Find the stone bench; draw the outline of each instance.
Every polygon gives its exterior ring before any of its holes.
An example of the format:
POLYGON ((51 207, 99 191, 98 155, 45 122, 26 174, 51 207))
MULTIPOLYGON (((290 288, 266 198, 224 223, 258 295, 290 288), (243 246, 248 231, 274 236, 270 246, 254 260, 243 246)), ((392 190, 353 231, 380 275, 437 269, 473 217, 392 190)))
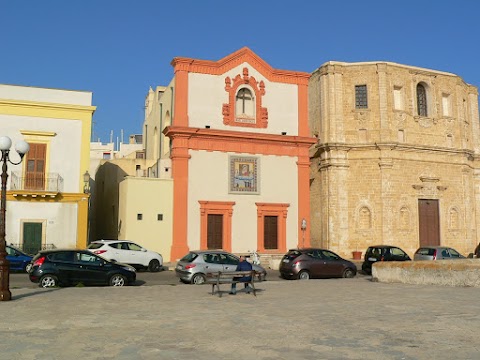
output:
POLYGON ((480 259, 462 259, 460 260, 416 261, 394 262, 377 262, 372 267, 372 280, 377 282, 433 285, 454 286, 480 287, 480 259))

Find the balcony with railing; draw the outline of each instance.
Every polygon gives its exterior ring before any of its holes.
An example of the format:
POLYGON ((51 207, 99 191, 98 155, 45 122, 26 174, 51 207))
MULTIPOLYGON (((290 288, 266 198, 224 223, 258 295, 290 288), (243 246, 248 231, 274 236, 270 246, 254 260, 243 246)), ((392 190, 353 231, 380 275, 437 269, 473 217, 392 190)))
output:
POLYGON ((11 175, 10 190, 14 192, 18 191, 24 195, 29 194, 33 196, 36 194, 43 196, 55 196, 59 193, 63 192, 63 177, 56 173, 31 173, 23 174, 20 172, 12 172, 11 175))

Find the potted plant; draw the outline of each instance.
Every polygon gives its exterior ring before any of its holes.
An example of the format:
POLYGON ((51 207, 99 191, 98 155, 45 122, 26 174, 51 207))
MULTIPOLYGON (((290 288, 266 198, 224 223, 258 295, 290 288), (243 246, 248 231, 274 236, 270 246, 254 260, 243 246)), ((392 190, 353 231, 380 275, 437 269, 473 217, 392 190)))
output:
POLYGON ((361 260, 362 254, 362 252, 360 251, 358 251, 358 243, 356 246, 356 250, 354 251, 352 251, 352 255, 354 260, 361 260))

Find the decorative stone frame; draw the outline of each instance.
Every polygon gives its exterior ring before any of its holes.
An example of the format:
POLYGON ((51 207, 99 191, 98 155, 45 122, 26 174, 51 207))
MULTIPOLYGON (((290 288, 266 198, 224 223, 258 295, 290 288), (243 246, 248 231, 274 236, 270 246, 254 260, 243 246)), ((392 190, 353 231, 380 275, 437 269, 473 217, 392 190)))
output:
POLYGON ((260 194, 260 160, 258 157, 238 156, 229 156, 229 194, 260 194), (243 163, 248 164, 249 168, 251 168, 251 187, 236 188, 235 185, 238 180, 238 176, 236 172, 238 165, 243 163))
POLYGON ((286 253, 287 249, 286 238, 286 230, 287 208, 291 205, 284 203, 256 203, 257 207, 257 246, 258 252, 265 253, 286 253), (277 232, 278 238, 278 249, 265 249, 264 244, 264 216, 278 216, 278 228, 277 232))
POLYGON ((244 67, 242 77, 239 73, 232 81, 229 76, 225 78, 225 90, 228 94, 229 102, 223 104, 222 112, 223 116, 223 122, 225 125, 245 127, 256 128, 267 128, 268 124, 268 112, 267 108, 262 107, 262 98, 265 94, 265 85, 263 81, 257 82, 253 76, 249 76, 248 68, 244 67), (236 121, 237 117, 235 112, 236 108, 236 96, 239 90, 246 87, 253 92, 255 99, 255 113, 254 122, 244 122, 236 121))
POLYGON ((200 207, 200 250, 204 250, 208 249, 207 241, 208 219, 209 214, 223 215, 223 222, 222 245, 223 250, 230 252, 232 251, 232 219, 234 202, 210 201, 199 201, 200 207))

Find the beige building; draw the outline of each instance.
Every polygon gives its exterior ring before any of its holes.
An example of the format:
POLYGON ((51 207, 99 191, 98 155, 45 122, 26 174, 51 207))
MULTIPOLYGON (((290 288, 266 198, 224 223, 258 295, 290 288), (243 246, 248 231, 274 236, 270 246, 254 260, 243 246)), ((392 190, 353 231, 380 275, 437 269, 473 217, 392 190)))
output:
POLYGON ((364 252, 369 245, 388 244, 400 246, 411 255, 422 244, 438 244, 451 246, 465 254, 471 253, 480 240, 478 229, 480 222, 480 142, 477 88, 468 84, 455 74, 386 62, 345 63, 328 61, 313 73, 309 83, 309 125, 312 133, 319 140, 311 150, 311 244, 326 247, 350 258, 355 250, 364 252))
POLYGON ((92 200, 93 204, 91 225, 95 230, 90 240, 111 239, 131 240, 151 250, 161 253, 165 262, 170 260, 170 249, 172 241, 172 187, 169 139, 162 134, 162 129, 170 123, 171 88, 159 87, 154 90, 150 88, 145 101, 145 117, 142 135, 131 135, 128 144, 120 143, 118 151, 109 151, 114 143, 91 145, 97 150, 91 154, 93 163, 99 164, 93 171, 95 175, 94 190, 92 190, 92 200))

